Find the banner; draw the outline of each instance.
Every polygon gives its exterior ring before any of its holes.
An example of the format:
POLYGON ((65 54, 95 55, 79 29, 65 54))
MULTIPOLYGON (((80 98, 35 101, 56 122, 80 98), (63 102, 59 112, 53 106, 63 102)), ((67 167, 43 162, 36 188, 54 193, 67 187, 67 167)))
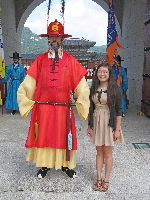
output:
MULTIPOLYGON (((0 21, 0 76, 2 79, 5 75, 5 68, 4 55, 3 42, 2 33, 1 18, 0 21)), ((2 89, 3 91, 2 83, 0 83, 0 105, 2 105, 3 93, 3 92, 2 89)))
POLYGON ((109 0, 109 4, 108 19, 107 36, 107 42, 106 57, 107 63, 111 65, 114 63, 114 56, 118 55, 118 48, 122 48, 123 47, 119 44, 118 37, 118 33, 117 33, 115 20, 114 7, 113 0, 109 0))

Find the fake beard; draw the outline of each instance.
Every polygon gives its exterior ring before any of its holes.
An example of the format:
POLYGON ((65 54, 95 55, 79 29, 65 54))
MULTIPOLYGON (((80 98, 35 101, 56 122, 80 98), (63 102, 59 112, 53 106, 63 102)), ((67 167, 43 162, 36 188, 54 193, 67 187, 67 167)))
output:
POLYGON ((49 43, 49 49, 54 51, 58 51, 58 50, 61 46, 62 45, 57 42, 51 42, 53 43, 49 43))

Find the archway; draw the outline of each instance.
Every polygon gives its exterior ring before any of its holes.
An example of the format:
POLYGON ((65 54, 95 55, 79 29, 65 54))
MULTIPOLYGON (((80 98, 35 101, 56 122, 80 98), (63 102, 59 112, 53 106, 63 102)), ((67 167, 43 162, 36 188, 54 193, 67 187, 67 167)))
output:
MULTIPOLYGON (((22 31, 22 29, 24 25, 24 24, 28 17, 36 7, 40 5, 41 3, 45 1, 46 0, 33 0, 32 2, 31 0, 29 4, 28 2, 28 5, 26 9, 24 9, 23 13, 22 11, 22 15, 19 16, 16 23, 17 31, 18 32, 22 31)), ((121 28, 122 20, 122 8, 123 4, 120 1, 116 0, 115 3, 116 7, 115 5, 115 12, 117 19, 117 23, 121 28)), ((97 3, 99 5, 106 11, 108 11, 109 8, 108 7, 109 0, 91 0, 97 3)), ((52 1, 55 2, 55 0, 52 1)))

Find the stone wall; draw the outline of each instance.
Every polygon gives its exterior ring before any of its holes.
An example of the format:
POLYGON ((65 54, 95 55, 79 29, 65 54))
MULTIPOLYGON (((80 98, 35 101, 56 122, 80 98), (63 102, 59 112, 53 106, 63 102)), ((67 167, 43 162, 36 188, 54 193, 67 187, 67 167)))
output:
POLYGON ((11 61, 9 57, 10 56, 12 56, 12 54, 14 51, 18 51, 19 53, 20 41, 20 35, 16 30, 15 10, 14 0, 0 0, 0 4, 1 8, 0 17, 2 21, 2 29, 3 35, 4 49, 6 64, 7 66, 11 61))
POLYGON ((143 80, 142 73, 143 75, 144 54, 144 30, 145 4, 146 0, 125 0, 124 3, 123 7, 124 7, 123 13, 122 34, 122 42, 124 49, 123 53, 124 59, 123 65, 128 69, 129 86, 128 95, 130 103, 130 106, 136 106, 138 111, 139 110, 140 110, 141 101, 142 97, 142 88, 143 80))

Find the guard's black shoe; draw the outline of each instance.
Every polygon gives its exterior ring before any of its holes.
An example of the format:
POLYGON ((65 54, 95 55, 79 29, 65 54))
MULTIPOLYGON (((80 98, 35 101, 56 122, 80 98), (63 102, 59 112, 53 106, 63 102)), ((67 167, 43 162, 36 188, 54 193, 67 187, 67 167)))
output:
POLYGON ((67 168, 69 167, 62 167, 62 171, 66 173, 70 178, 75 178, 77 176, 75 171, 72 169, 67 168))
POLYGON ((12 115, 15 115, 16 114, 16 110, 13 110, 12 113, 12 115))
POLYGON ((122 113, 122 117, 125 117, 125 115, 126 114, 122 113))
POLYGON ((47 174, 47 173, 50 169, 46 167, 43 167, 40 169, 39 170, 37 173, 37 177, 40 179, 44 178, 47 174))

